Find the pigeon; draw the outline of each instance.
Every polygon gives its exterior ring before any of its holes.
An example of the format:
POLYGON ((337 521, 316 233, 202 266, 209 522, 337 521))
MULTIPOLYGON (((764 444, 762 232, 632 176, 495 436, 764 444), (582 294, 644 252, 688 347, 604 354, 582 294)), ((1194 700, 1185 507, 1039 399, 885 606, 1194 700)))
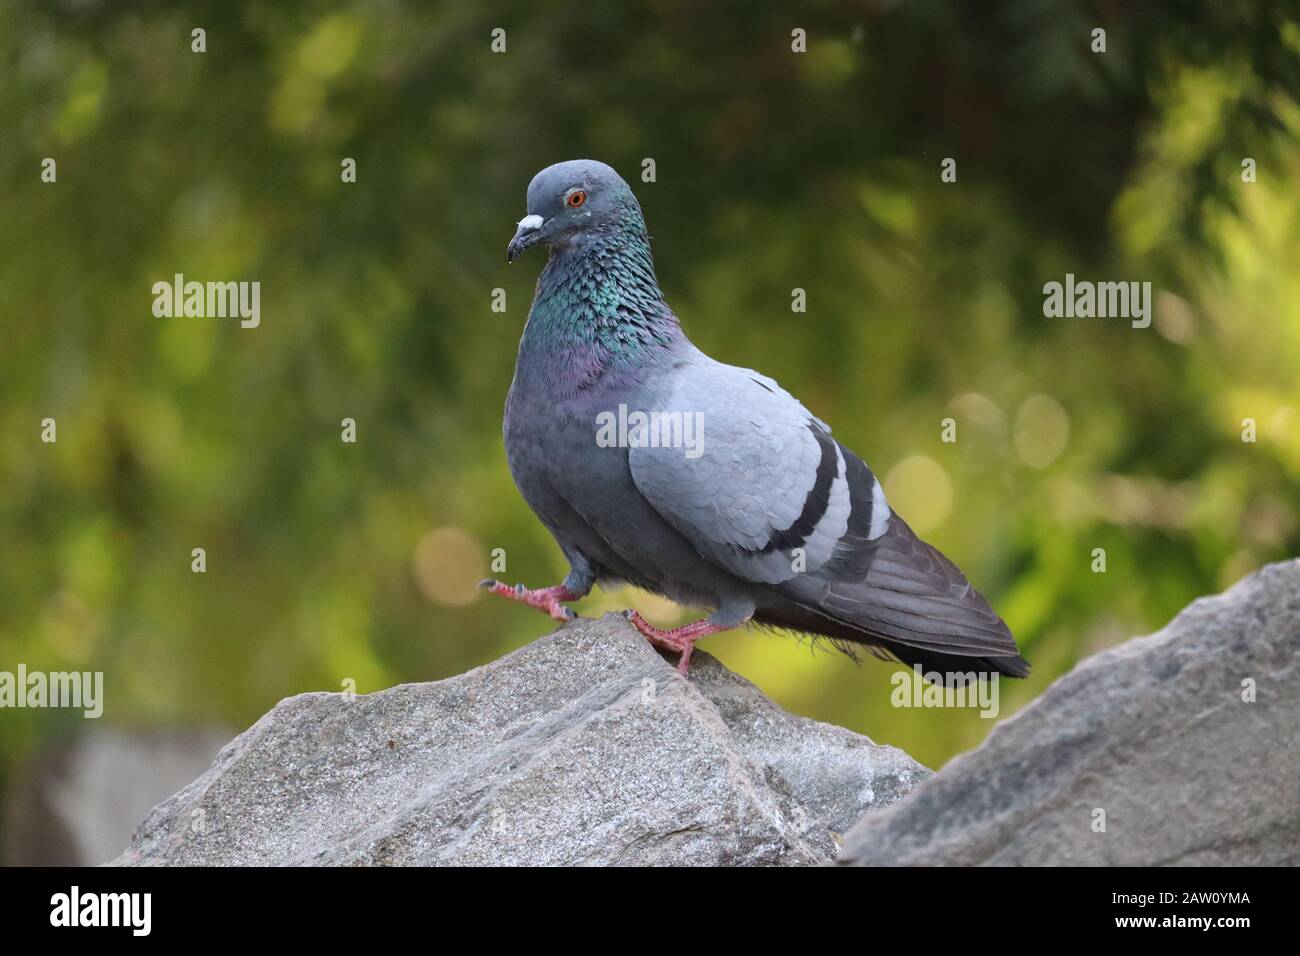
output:
POLYGON ((503 420, 507 463, 520 493, 557 542, 570 566, 562 584, 534 589, 484 580, 487 590, 568 622, 577 616, 565 604, 585 597, 595 585, 633 585, 710 614, 692 624, 661 630, 632 610, 625 616, 653 645, 678 657, 678 671, 685 676, 698 639, 750 623, 827 639, 850 654, 859 648, 932 674, 1025 677, 1029 670, 1007 626, 952 562, 925 542, 890 507, 879 480, 863 460, 833 437, 830 427, 772 379, 755 371, 718 362, 692 344, 660 291, 642 210, 628 183, 602 161, 573 160, 546 167, 528 185, 526 214, 508 245, 508 263, 536 244, 550 248, 521 339, 503 420))

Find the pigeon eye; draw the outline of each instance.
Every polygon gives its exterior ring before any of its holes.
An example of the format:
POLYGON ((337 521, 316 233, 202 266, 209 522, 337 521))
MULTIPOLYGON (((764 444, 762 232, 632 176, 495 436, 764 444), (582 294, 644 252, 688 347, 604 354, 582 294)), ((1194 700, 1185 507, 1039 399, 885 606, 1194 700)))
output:
POLYGON ((585 191, 580 189, 575 189, 568 194, 566 201, 569 206, 575 208, 582 206, 586 202, 587 195, 585 191))

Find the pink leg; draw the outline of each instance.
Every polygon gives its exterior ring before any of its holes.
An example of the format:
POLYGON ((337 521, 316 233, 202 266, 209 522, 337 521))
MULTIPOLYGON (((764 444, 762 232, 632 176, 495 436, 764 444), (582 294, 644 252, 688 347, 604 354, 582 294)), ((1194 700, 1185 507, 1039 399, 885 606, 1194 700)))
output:
POLYGON ((555 620, 563 622, 573 620, 578 616, 573 610, 563 606, 561 602, 577 600, 583 596, 571 592, 562 584, 549 587, 529 590, 522 583, 513 588, 503 583, 488 579, 480 582, 479 586, 494 594, 513 600, 546 613, 555 620))
POLYGON ((631 610, 625 612, 628 619, 654 646, 679 653, 678 671, 684 676, 688 675, 690 661, 695 641, 706 636, 728 630, 733 628, 713 624, 706 620, 701 620, 677 628, 666 630, 657 628, 645 621, 637 611, 631 610))

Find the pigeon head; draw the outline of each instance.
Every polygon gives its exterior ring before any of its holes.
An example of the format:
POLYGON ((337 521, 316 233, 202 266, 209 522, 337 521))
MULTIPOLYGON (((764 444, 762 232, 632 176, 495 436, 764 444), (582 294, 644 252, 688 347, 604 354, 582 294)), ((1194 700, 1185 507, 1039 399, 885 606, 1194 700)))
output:
POLYGON ((629 186, 611 166, 592 160, 572 160, 549 166, 534 176, 527 190, 527 214, 520 222, 507 251, 507 261, 512 262, 529 247, 541 243, 553 248, 580 247, 593 240, 608 240, 626 234, 644 236, 645 228, 640 208, 629 186))

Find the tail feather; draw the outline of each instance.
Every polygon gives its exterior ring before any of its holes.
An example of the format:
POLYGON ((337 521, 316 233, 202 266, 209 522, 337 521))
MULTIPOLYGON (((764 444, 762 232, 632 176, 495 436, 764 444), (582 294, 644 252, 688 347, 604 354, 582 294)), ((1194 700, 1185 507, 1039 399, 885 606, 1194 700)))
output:
POLYGON ((918 538, 906 524, 894 514, 887 533, 870 543, 874 550, 863 578, 819 580, 815 574, 799 577, 781 589, 789 604, 760 610, 758 617, 764 622, 867 646, 911 666, 947 673, 978 671, 1025 678, 1030 666, 1020 654, 1008 627, 950 560, 918 538))

